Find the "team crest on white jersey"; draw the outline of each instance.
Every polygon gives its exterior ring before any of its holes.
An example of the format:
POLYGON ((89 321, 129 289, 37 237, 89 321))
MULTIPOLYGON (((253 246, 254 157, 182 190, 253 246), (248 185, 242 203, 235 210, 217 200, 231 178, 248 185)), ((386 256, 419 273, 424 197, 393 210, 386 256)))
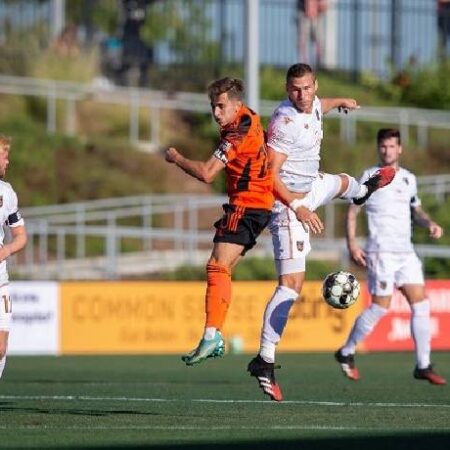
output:
POLYGON ((297 250, 301 252, 303 252, 304 248, 304 241, 297 241, 296 244, 297 250))

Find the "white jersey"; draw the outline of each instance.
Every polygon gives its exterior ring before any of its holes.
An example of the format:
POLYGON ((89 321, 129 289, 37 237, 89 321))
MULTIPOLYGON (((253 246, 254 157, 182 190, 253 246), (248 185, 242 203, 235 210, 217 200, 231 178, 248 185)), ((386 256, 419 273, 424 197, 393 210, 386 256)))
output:
POLYGON ((268 145, 275 151, 285 154, 287 158, 281 167, 280 174, 281 179, 288 189, 293 192, 307 192, 311 191, 311 185, 318 175, 320 156, 320 147, 323 136, 321 104, 319 98, 315 97, 311 114, 299 112, 288 98, 277 107, 272 116, 268 129, 268 145))
MULTIPOLYGON (((0 245, 3 246, 5 234, 3 226, 15 227, 24 225, 24 222, 18 210, 18 201, 17 196, 11 185, 8 183, 0 180, 0 221, 2 226, 0 226, 0 245)), ((8 282, 8 277, 6 265, 6 259, 0 263, 0 286, 8 282)))
MULTIPOLYGON (((413 245, 411 241, 412 235, 412 221, 411 208, 416 208, 422 204, 417 194, 417 184, 415 175, 403 168, 399 168, 392 182, 388 185, 378 190, 371 195, 365 204, 369 233, 366 248, 367 251, 408 252, 413 251, 413 245)), ((364 182, 380 167, 373 167, 366 170, 363 174, 360 181, 364 182)))

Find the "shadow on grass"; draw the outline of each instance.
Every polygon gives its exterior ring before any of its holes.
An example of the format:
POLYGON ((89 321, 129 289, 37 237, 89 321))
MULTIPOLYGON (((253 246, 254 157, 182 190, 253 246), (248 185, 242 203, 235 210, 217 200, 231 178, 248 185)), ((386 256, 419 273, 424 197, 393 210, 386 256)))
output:
MULTIPOLYGON (((227 443, 213 442, 172 444, 116 446, 107 446, 112 450, 126 449, 139 450, 147 449, 158 450, 211 450, 242 450, 247 449, 270 450, 381 450, 448 450, 450 446, 450 431, 446 433, 425 433, 405 435, 392 435, 386 434, 374 436, 356 437, 310 438, 302 438, 289 440, 239 441, 227 443)), ((74 449, 79 448, 95 450, 101 446, 77 447, 70 446, 65 448, 74 449)))
POLYGON ((96 416, 100 417, 120 415, 137 415, 160 416, 165 414, 147 412, 143 412, 128 410, 113 410, 115 409, 107 410, 102 409, 97 410, 91 409, 78 409, 70 408, 66 409, 62 408, 50 408, 28 407, 23 407, 5 406, 7 403, 0 403, 0 409, 3 413, 12 412, 52 415, 66 415, 89 416, 96 416))

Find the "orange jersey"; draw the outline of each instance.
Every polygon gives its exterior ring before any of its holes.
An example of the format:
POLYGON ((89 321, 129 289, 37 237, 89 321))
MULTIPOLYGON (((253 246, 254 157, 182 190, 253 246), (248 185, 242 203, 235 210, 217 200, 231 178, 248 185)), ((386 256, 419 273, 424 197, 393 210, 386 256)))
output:
POLYGON ((222 128, 220 133, 221 141, 214 155, 225 164, 227 192, 231 204, 250 208, 271 209, 274 201, 273 192, 273 176, 269 167, 267 151, 263 129, 258 115, 245 106, 242 106, 235 121, 227 126, 222 128))

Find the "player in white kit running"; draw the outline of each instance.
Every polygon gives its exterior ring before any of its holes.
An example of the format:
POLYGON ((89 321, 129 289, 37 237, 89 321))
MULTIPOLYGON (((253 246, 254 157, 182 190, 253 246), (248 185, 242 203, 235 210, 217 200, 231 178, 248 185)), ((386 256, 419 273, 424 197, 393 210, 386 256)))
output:
POLYGON ((316 95, 318 84, 314 73, 308 64, 295 64, 288 69, 286 80, 287 99, 278 106, 272 116, 268 130, 268 144, 272 153, 272 166, 274 177, 274 189, 277 200, 274 205, 272 217, 269 227, 272 235, 275 263, 278 274, 278 285, 267 305, 264 315, 259 354, 248 364, 248 372, 257 379, 261 389, 275 401, 283 400, 281 390, 275 379, 274 368, 276 346, 280 340, 287 321, 289 310, 299 295, 305 278, 305 259, 310 250, 309 232, 320 233, 324 226, 314 210, 337 197, 352 199, 359 204, 363 203, 372 193, 390 182, 396 172, 391 168, 381 169, 362 184, 346 174, 334 175, 319 172, 320 148, 323 135, 322 122, 322 115, 336 108, 346 111, 359 109, 356 100, 349 98, 327 98, 319 99, 316 95))
POLYGON ((361 207, 350 204, 347 215, 347 243, 350 254, 355 263, 368 268, 368 285, 372 298, 372 303, 356 320, 345 344, 334 354, 346 377, 356 381, 360 376, 354 362, 354 356, 357 344, 367 336, 389 309, 394 286, 398 287, 405 296, 411 308, 411 332, 415 345, 416 366, 413 374, 416 379, 422 379, 438 385, 446 384, 446 380, 434 372, 430 362, 431 344, 430 319, 430 303, 425 294, 422 265, 413 248, 411 226, 412 219, 417 225, 428 229, 431 238, 438 239, 443 235, 443 229, 423 211, 417 192, 416 177, 409 171, 399 166, 399 158, 402 150, 399 130, 394 129, 379 129, 377 137, 377 142, 380 166, 368 168, 363 174, 361 180, 365 180, 381 166, 395 168, 396 174, 390 185, 371 196, 365 204, 365 208, 368 221, 368 238, 365 251, 360 248, 356 240, 356 223, 361 207))
POLYGON ((12 315, 11 301, 9 296, 8 275, 6 264, 6 259, 11 255, 19 251, 25 247, 27 239, 24 222, 19 213, 17 196, 9 183, 3 181, 9 162, 10 138, 0 136, 0 220, 2 225, 5 224, 10 228, 12 239, 9 243, 4 243, 4 232, 3 227, 0 227, 0 379, 5 366, 9 331, 12 315))

